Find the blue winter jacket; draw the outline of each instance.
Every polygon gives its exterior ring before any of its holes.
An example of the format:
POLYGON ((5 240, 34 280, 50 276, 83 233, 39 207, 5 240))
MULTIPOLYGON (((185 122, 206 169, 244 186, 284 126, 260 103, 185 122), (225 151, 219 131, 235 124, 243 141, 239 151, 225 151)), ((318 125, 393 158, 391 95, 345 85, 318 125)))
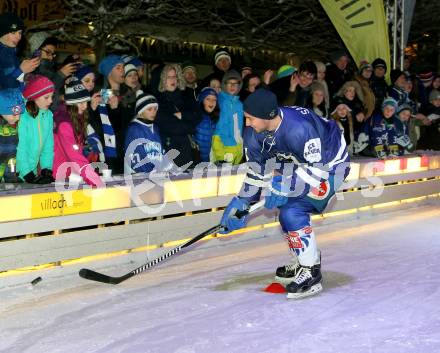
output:
POLYGON ((16 48, 12 48, 0 43, 0 91, 9 88, 19 88, 22 90, 24 86, 24 82, 17 80, 23 73, 20 68, 20 63, 17 57, 16 52, 16 48))
POLYGON ((218 99, 220 110, 220 117, 217 123, 214 135, 219 136, 224 146, 236 146, 242 144, 242 142, 244 119, 243 105, 238 96, 228 94, 222 91, 219 95, 218 99))

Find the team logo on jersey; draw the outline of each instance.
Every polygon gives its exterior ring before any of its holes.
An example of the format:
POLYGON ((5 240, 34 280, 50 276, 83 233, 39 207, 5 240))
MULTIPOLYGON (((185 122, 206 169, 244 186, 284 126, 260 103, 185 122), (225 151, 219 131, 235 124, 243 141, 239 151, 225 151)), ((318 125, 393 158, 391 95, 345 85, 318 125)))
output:
POLYGON ((330 185, 328 181, 324 181, 326 182, 321 182, 319 188, 311 188, 310 191, 307 196, 313 199, 318 200, 323 200, 327 198, 329 194, 330 190, 330 185))
POLYGON ((303 248, 303 244, 300 237, 299 232, 289 231, 285 236, 288 243, 290 249, 301 249, 303 248))
POLYGON ((322 161, 321 160, 321 142, 320 138, 313 138, 315 139, 311 139, 305 143, 303 155, 305 160, 311 163, 318 162, 322 161))
POLYGON ((309 226, 304 228, 304 233, 308 235, 312 233, 313 229, 312 231, 312 227, 309 226))

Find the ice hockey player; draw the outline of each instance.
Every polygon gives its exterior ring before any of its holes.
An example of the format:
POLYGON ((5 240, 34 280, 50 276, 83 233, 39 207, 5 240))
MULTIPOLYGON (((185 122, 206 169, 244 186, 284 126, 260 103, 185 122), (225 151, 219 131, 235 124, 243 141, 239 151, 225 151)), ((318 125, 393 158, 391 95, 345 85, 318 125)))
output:
POLYGON ((310 214, 322 212, 349 172, 349 157, 343 135, 335 122, 318 116, 308 109, 294 106, 278 108, 276 96, 266 89, 260 88, 249 96, 243 103, 247 126, 244 135, 244 143, 248 169, 241 191, 234 197, 225 210, 221 221, 226 233, 244 227, 248 217, 237 218, 236 212, 248 209, 251 202, 258 200, 262 194, 265 198, 265 207, 270 209, 276 207, 280 209, 279 220, 293 257, 291 264, 277 268, 276 279, 286 285, 287 297, 296 299, 315 294, 322 290, 321 261, 310 219, 310 214))

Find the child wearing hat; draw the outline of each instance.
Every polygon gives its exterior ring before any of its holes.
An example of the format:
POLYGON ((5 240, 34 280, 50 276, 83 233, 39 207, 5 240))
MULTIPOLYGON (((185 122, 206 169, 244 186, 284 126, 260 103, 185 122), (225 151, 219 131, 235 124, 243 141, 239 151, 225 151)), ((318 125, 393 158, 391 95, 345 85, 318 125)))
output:
POLYGON ((241 75, 235 70, 231 70, 224 74, 222 85, 222 90, 218 96, 218 102, 220 110, 220 116, 214 134, 212 143, 213 157, 215 162, 225 162, 235 164, 239 164, 243 156, 243 139, 242 139, 244 120, 243 105, 239 99, 239 95, 242 85, 241 75))
POLYGON ((411 127, 415 128, 414 127, 411 117, 412 113, 412 107, 408 104, 401 104, 397 109, 397 118, 402 122, 401 126, 402 130, 398 131, 398 135, 396 140, 398 144, 402 154, 408 154, 414 150, 415 145, 416 141, 413 142, 411 139, 410 132, 411 127))
POLYGON ((141 173, 149 173, 153 171, 159 172, 167 170, 172 167, 165 155, 157 125, 154 122, 156 118, 158 110, 158 100, 152 95, 147 94, 140 90, 137 92, 136 107, 135 106, 136 116, 128 126, 125 141, 125 157, 124 161, 126 174, 141 173))
POLYGON ((389 156, 394 157, 402 155, 403 153, 399 147, 397 140, 399 136, 399 131, 403 131, 402 122, 396 117, 396 111, 398 106, 396 100, 390 97, 385 99, 382 104, 382 113, 374 115, 371 122, 370 135, 370 144, 374 150, 376 157, 383 159, 389 156))
POLYGON ((195 141, 199 147, 201 159, 202 162, 210 162, 210 156, 211 152, 212 140, 219 114, 217 103, 217 92, 213 88, 205 87, 201 91, 198 97, 198 102, 201 108, 202 114, 202 119, 196 127, 196 131, 194 137, 195 141))
POLYGON ((24 100, 20 91, 17 87, 16 89, 9 89, 0 91, 0 174, 0 180, 10 183, 16 183, 22 181, 17 177, 16 168, 16 156, 18 140, 17 127, 17 123, 20 117, 20 113, 24 111, 24 100))
POLYGON ((354 132, 353 125, 352 110, 341 97, 336 97, 333 102, 334 108, 330 115, 331 119, 335 120, 341 131, 343 132, 344 138, 348 147, 347 149, 351 155, 353 151, 354 132))
POLYGON ((54 115, 54 148, 55 154, 53 164, 53 173, 56 180, 64 181, 69 175, 73 174, 80 175, 86 183, 92 186, 100 187, 105 185, 83 153, 86 145, 88 114, 87 104, 91 99, 90 94, 79 80, 74 80, 69 83, 65 89, 64 104, 60 105, 54 115))
POLYGON ((18 127, 19 142, 17 148, 17 171, 21 179, 28 183, 47 184, 53 182, 52 170, 54 155, 53 122, 53 115, 49 108, 52 103, 52 98, 55 90, 53 82, 44 76, 34 75, 29 80, 24 88, 23 95, 26 100, 26 108, 20 116, 18 127))

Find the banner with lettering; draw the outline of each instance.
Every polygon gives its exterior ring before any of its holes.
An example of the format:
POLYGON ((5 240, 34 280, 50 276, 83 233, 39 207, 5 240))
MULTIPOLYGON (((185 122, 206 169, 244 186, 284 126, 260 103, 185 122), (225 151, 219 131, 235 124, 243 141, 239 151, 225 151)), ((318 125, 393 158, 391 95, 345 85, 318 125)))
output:
POLYGON ((357 65, 363 60, 367 60, 371 63, 374 59, 379 57, 385 60, 390 71, 390 47, 385 12, 384 4, 382 0, 320 0, 320 2, 332 22, 357 65))

